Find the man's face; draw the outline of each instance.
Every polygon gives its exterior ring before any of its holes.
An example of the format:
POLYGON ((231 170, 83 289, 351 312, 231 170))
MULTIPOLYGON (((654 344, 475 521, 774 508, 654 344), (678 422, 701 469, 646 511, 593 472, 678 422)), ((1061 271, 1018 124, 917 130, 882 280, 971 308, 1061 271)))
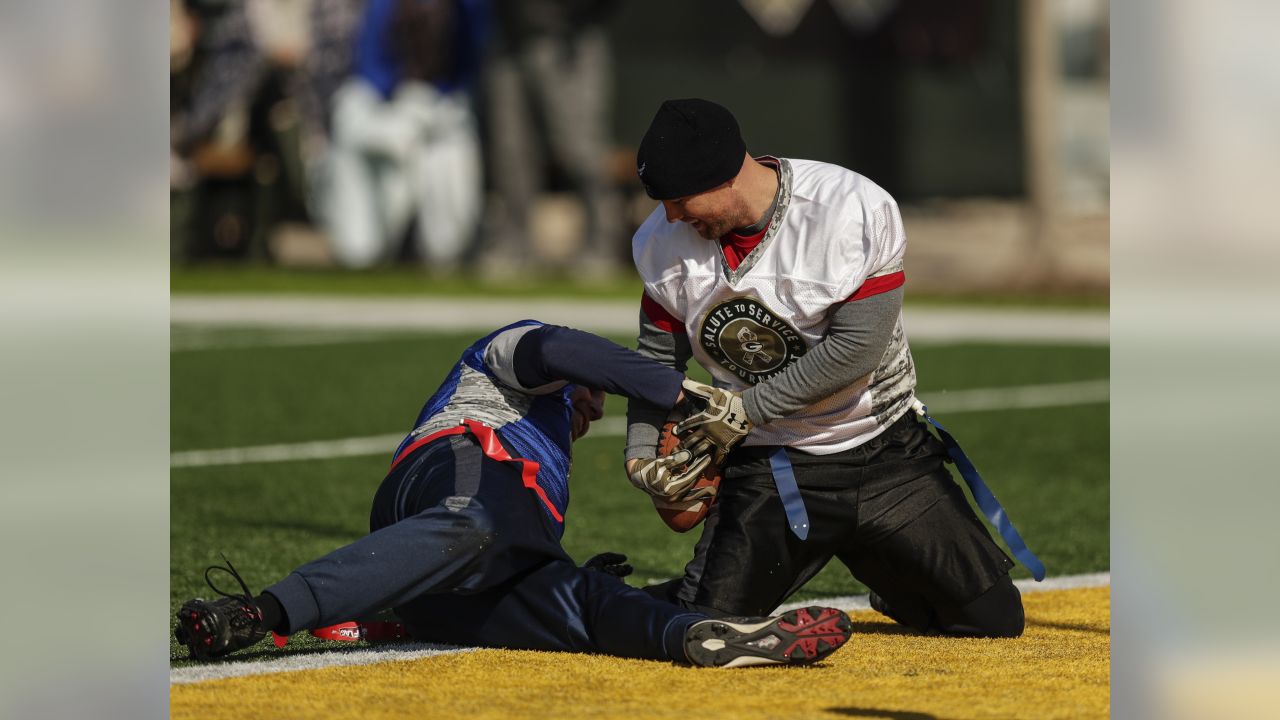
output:
POLYGON ((605 393, 601 390, 594 390, 579 386, 571 393, 570 397, 572 408, 572 439, 575 441, 587 434, 591 422, 602 418, 605 393))
POLYGON ((703 193, 662 201, 668 222, 687 222, 704 239, 717 240, 734 228, 750 224, 753 220, 743 218, 749 214, 744 199, 728 183, 703 193))

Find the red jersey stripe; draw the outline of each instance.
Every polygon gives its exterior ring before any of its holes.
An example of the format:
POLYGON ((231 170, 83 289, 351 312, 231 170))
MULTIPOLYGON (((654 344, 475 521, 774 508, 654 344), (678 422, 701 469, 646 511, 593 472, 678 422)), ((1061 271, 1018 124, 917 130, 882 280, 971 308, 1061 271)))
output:
POLYGON ((650 322, 665 332, 676 334, 686 334, 686 329, 683 323, 677 319, 645 293, 642 297, 641 309, 650 322))
POLYGON ((905 275, 903 270, 886 275, 870 278, 863 283, 854 294, 849 297, 846 301, 855 301, 893 290, 903 285, 905 281, 905 275))

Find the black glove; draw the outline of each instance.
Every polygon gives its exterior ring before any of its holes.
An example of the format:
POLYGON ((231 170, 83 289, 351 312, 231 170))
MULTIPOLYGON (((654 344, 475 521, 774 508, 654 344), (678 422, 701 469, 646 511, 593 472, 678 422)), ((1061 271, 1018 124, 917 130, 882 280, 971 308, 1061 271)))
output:
POLYGON ((621 553, 605 552, 596 555, 584 563, 582 568, 600 572, 620 578, 628 576, 634 571, 633 566, 627 563, 627 556, 621 553))

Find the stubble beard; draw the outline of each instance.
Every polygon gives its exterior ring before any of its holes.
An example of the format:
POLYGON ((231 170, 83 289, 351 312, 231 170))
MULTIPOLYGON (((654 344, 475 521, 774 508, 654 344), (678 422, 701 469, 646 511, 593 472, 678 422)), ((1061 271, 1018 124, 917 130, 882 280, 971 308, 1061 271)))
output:
POLYGON ((698 225, 694 226, 695 231, 703 238, 709 240, 718 240, 726 234, 732 229, 732 224, 728 221, 721 221, 712 224, 702 220, 698 225))
POLYGON ((718 241, 733 229, 750 223, 752 221, 741 222, 738 218, 743 217, 743 209, 735 213, 727 213, 721 218, 714 220, 699 219, 699 225, 693 226, 696 232, 705 239, 718 241))

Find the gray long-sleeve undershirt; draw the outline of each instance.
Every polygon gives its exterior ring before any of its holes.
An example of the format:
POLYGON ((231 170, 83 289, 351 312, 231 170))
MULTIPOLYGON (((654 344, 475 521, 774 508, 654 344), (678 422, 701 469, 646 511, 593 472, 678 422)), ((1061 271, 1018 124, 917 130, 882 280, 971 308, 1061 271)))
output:
MULTIPOLYGON (((841 305, 832 313, 826 336, 798 360, 776 376, 745 391, 742 396, 748 417, 754 425, 761 425, 791 414, 827 397, 873 371, 878 365, 891 340, 900 313, 904 290, 900 288, 841 305)), ((692 353, 686 334, 673 335, 658 328, 641 311, 638 353, 683 372, 692 353)), ((655 457, 659 428, 665 421, 666 411, 632 401, 628 407, 628 432, 625 459, 655 457)))
MULTIPOLYGON (((687 370, 688 361, 693 355, 687 335, 669 333, 657 327, 642 310, 639 315, 640 332, 637 343, 637 353, 683 373, 687 370)), ((670 410, 641 401, 630 400, 627 409, 628 432, 625 459, 655 457, 661 427, 665 422, 670 410)))

